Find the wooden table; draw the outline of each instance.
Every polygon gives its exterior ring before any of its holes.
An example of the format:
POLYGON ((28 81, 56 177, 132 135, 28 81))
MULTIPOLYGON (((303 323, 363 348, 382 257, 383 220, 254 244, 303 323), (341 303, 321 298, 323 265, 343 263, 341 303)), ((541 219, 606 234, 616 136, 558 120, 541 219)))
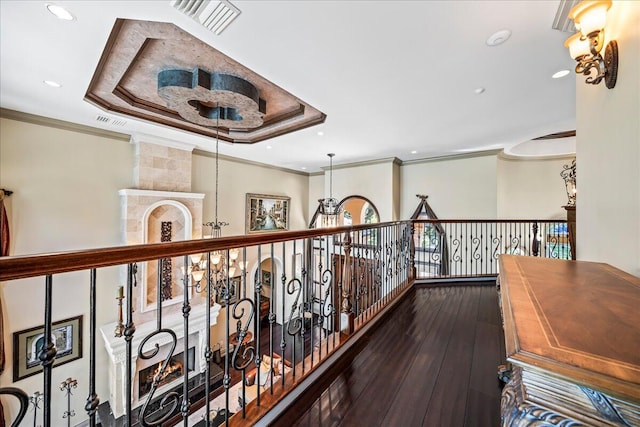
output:
POLYGON ((541 422, 570 425, 572 420, 582 425, 640 426, 640 279, 606 264, 508 255, 502 255, 499 260, 500 274, 498 279, 504 326, 507 359, 513 367, 511 378, 503 390, 501 409, 503 426, 526 426, 541 422))

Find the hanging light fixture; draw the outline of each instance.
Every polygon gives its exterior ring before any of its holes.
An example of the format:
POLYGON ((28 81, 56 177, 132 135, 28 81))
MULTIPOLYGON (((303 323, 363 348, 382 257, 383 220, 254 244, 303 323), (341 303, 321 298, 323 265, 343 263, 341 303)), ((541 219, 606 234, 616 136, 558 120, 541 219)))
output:
POLYGON ((327 155, 330 160, 330 175, 329 198, 319 199, 320 206, 319 208, 319 212, 321 215, 321 221, 322 227, 334 227, 338 225, 338 217, 341 211, 339 208, 337 201, 332 195, 332 160, 336 153, 328 153, 327 155))
MULTIPOLYGON (((209 264, 210 272, 210 278, 209 285, 219 295, 223 295, 227 288, 227 279, 235 277, 237 270, 243 271, 246 267, 246 262, 238 260, 239 256, 239 249, 233 248, 228 251, 228 259, 224 251, 215 251, 210 254, 209 264)), ((219 176, 219 119, 223 109, 216 104, 216 139, 215 162, 215 207, 214 212, 215 216, 214 221, 204 223, 203 226, 210 227, 210 234, 203 237, 205 238, 218 238, 222 237, 222 227, 229 225, 227 222, 220 221, 218 216, 219 176)), ((207 272, 207 260, 200 254, 191 255, 191 265, 188 270, 194 282, 199 286, 204 277, 207 272)))

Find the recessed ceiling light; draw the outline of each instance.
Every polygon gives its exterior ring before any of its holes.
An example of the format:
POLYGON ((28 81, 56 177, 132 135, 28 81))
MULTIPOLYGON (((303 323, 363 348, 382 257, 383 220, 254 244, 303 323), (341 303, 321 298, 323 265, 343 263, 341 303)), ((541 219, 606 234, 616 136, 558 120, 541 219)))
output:
POLYGON ((320 131, 318 132, 317 133, 318 136, 323 136, 324 134, 324 132, 322 131, 320 131))
POLYGON ((497 46, 507 41, 511 35, 511 31, 507 29, 503 30, 501 30, 496 32, 489 37, 486 41, 487 46, 497 46))
POLYGON ((475 95, 476 94, 483 94, 481 93, 485 92, 485 88, 481 87, 479 87, 474 90, 475 95))
POLYGON ((411 154, 417 154, 417 150, 413 150, 412 149, 411 154))
POLYGON ((47 2, 46 7, 49 11, 51 13, 60 19, 70 21, 74 20, 75 18, 71 13, 61 6, 54 4, 48 3, 47 2))
POLYGON ((306 170, 307 168, 303 166, 304 167, 301 167, 302 170, 306 170))
POLYGON ((272 149, 272 146, 271 145, 267 145, 266 148, 268 149, 272 149))
POLYGON ((552 78, 556 79, 561 78, 570 74, 570 70, 568 70, 564 69, 566 70, 561 70, 557 72, 552 75, 552 78))
POLYGON ((51 87, 57 88, 60 88, 62 85, 60 83, 53 81, 49 80, 45 80, 42 82, 51 87))

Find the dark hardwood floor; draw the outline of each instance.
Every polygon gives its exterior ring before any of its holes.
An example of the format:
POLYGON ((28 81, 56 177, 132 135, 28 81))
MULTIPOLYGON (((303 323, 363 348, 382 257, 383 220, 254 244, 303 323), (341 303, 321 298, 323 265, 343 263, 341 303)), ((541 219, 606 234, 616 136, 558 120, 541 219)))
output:
POLYGON ((501 387, 496 375, 498 365, 504 362, 504 342, 495 287, 490 285, 479 286, 475 284, 468 286, 416 287, 401 303, 382 326, 374 332, 366 346, 322 394, 302 417, 290 423, 295 426, 447 426, 499 426, 499 411, 501 387))

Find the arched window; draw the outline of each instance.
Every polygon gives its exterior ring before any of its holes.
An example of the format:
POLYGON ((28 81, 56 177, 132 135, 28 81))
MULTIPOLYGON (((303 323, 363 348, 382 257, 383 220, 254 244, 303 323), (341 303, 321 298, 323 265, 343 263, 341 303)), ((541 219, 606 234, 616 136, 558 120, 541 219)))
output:
MULTIPOLYGON (((344 198, 337 204, 341 212, 340 216, 338 220, 337 226, 367 224, 372 224, 380 222, 380 217, 377 208, 368 198, 357 195, 352 195, 344 198)), ((320 207, 318 207, 310 222, 309 228, 319 228, 321 221, 320 207)))

